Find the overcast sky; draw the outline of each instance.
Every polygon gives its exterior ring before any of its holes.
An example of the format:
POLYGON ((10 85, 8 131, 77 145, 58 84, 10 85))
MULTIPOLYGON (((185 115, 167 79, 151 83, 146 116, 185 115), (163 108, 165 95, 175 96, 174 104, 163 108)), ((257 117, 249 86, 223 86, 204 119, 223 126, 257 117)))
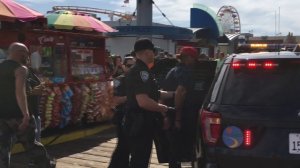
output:
MULTIPOLYGON (((243 33, 252 31, 256 37, 266 35, 270 36, 275 34, 275 12, 277 12, 277 20, 280 6, 280 31, 284 36, 288 34, 288 32, 292 32, 296 35, 300 35, 300 24, 297 19, 300 15, 300 9, 299 11, 300 1, 298 0, 263 0, 259 1, 247 0, 178 0, 153 0, 157 5, 176 26, 186 27, 190 27, 190 9, 194 3, 199 3, 207 6, 217 13, 218 11, 223 5, 232 6, 236 8, 239 14, 241 22, 241 29, 243 33)), ((64 5, 75 6, 93 7, 97 8, 120 11, 123 12, 133 12, 136 7, 136 0, 130 0, 130 4, 125 7, 122 7, 124 0, 15 0, 42 13, 45 13, 50 10, 52 6, 64 5)), ((169 23, 160 13, 155 7, 153 9, 154 13, 153 20, 160 23, 169 24, 169 23)), ((104 20, 108 20, 107 15, 98 15, 104 20)), ((279 25, 277 23, 277 34, 279 25)))

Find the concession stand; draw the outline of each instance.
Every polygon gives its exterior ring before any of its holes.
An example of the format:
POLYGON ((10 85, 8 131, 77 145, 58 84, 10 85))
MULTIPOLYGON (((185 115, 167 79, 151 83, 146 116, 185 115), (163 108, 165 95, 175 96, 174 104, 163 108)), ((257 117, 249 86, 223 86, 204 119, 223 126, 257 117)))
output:
POLYGON ((96 123, 110 119, 112 115, 111 111, 113 94, 112 83, 109 79, 106 64, 105 39, 103 33, 116 31, 95 18, 88 15, 67 11, 62 11, 50 13, 45 17, 37 12, 27 8, 22 5, 9 0, 0 0, 0 7, 0 59, 6 56, 9 45, 13 42, 22 42, 29 48, 31 55, 31 61, 32 67, 41 80, 45 87, 40 97, 38 109, 40 111, 42 120, 42 128, 59 128, 86 123, 96 123), (14 13, 8 13, 12 11, 19 11, 14 13), (7 10, 1 9, 5 7, 7 10))

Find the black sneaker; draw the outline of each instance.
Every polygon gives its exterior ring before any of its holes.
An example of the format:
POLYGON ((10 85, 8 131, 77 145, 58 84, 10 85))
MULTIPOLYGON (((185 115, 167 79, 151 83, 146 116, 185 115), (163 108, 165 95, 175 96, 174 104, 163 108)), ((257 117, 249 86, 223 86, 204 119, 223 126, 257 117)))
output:
POLYGON ((49 168, 55 168, 56 166, 57 160, 55 158, 51 158, 49 161, 49 168))
POLYGON ((28 168, 56 168, 56 162, 57 162, 55 158, 50 158, 46 161, 40 162, 38 162, 34 163, 36 162, 31 162, 28 164, 28 168))

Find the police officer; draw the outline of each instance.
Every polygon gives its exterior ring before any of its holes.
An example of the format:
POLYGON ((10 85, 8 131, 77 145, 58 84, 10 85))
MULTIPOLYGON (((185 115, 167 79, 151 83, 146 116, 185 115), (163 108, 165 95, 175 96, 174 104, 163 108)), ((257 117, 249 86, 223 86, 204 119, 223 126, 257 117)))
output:
POLYGON ((170 92, 160 92, 151 72, 150 74, 150 69, 153 65, 154 61, 154 46, 152 42, 148 39, 141 39, 135 42, 134 49, 136 56, 137 60, 135 65, 129 72, 126 79, 127 97, 127 112, 126 116, 125 125, 126 130, 129 137, 131 158, 130 163, 130 168, 147 168, 149 161, 152 148, 152 143, 153 141, 155 128, 159 126, 158 118, 162 116, 166 117, 166 113, 171 109, 164 105, 158 103, 158 98, 171 98, 174 94, 170 92))
POLYGON ((186 157, 191 158, 192 145, 193 143, 191 139, 194 133, 193 131, 195 127, 194 122, 195 124, 196 114, 198 109, 198 105, 193 104, 194 100, 197 100, 197 97, 193 97, 195 81, 193 77, 194 72, 193 68, 195 64, 198 57, 198 51, 193 47, 183 47, 180 51, 178 58, 181 63, 169 71, 164 82, 164 86, 163 89, 169 91, 175 91, 175 97, 174 101, 165 102, 169 105, 176 107, 176 113, 170 119, 171 123, 171 127, 168 133, 169 140, 170 144, 170 153, 169 168, 181 168, 181 158, 186 157), (182 151, 180 146, 183 146, 182 151))
POLYGON ((15 142, 19 140, 27 151, 30 159, 30 167, 35 167, 44 168, 55 167, 55 163, 51 163, 50 159, 46 151, 41 143, 35 141, 35 125, 33 117, 30 114, 28 109, 26 93, 26 88, 27 68, 21 64, 27 61, 29 53, 27 48, 24 44, 20 43, 12 43, 9 48, 9 54, 8 59, 0 64, 0 111, 0 167, 6 168, 10 166, 10 157, 11 149, 15 142))
POLYGON ((125 113, 125 111, 124 106, 127 99, 126 95, 126 91, 125 78, 129 70, 135 63, 135 59, 132 57, 125 57, 124 62, 125 69, 124 70, 124 74, 121 75, 114 79, 114 101, 116 106, 114 115, 113 120, 117 128, 117 139, 118 137, 117 145, 111 159, 110 163, 109 168, 128 168, 129 166, 129 156, 130 154, 128 140, 127 136, 124 134, 123 125, 123 120, 125 113))

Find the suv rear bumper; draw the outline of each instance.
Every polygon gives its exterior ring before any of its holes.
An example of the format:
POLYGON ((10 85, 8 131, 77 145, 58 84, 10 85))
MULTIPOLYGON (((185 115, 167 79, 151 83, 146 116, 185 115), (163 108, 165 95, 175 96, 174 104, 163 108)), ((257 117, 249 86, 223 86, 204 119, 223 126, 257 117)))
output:
POLYGON ((208 152, 206 156, 207 156, 206 161, 207 159, 208 163, 206 167, 204 168, 208 168, 207 166, 212 165, 217 165, 217 167, 211 166, 214 168, 300 168, 300 157, 295 157, 291 158, 285 157, 286 158, 273 156, 268 157, 262 156, 258 157, 252 154, 246 155, 242 151, 243 155, 239 152, 235 153, 223 152, 225 151, 219 152, 215 152, 215 150, 209 150, 212 152, 208 152))

